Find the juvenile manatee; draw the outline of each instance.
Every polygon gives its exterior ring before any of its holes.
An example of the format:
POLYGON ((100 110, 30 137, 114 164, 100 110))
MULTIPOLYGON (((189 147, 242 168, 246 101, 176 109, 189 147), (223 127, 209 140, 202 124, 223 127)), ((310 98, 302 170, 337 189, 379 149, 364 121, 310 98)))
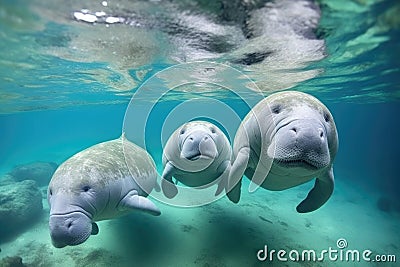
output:
POLYGON ((98 233, 98 227, 95 222, 121 216, 135 210, 141 210, 154 215, 160 215, 160 210, 146 197, 156 185, 157 174, 154 162, 146 151, 121 136, 121 138, 97 144, 74 155, 58 167, 51 180, 48 189, 48 200, 50 207, 49 225, 52 242, 55 247, 60 248, 68 245, 72 246, 80 244, 86 241, 90 235, 98 233), (129 164, 130 172, 127 164, 129 164))
POLYGON ((184 124, 180 127, 171 135, 166 144, 163 153, 163 163, 164 169, 161 182, 163 193, 169 198, 173 198, 179 192, 172 180, 172 177, 183 184, 192 187, 203 187, 218 183, 218 187, 215 196, 223 191, 227 183, 228 173, 228 167, 230 166, 231 148, 230 144, 225 134, 216 126, 210 122, 202 121, 193 121, 184 124))
POLYGON ((301 213, 314 211, 323 205, 332 194, 334 186, 333 163, 338 147, 338 139, 336 127, 332 116, 328 109, 317 99, 309 94, 292 91, 286 91, 272 94, 258 103, 243 120, 235 136, 233 151, 232 164, 229 176, 229 188, 233 189, 227 194, 230 200, 236 203, 240 200, 240 189, 243 174, 251 180, 250 191, 254 191, 258 186, 271 190, 284 190, 304 183, 316 178, 314 187, 303 201, 297 207, 297 211, 301 213))

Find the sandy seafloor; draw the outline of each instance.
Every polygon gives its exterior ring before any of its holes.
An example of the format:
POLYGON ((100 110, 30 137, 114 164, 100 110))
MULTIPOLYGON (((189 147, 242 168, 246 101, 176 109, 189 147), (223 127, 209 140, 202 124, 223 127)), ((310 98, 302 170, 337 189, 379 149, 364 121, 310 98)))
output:
POLYGON ((267 245, 269 249, 289 251, 295 249, 300 251, 313 249, 318 252, 324 249, 338 249, 336 242, 340 237, 347 240, 347 249, 370 250, 375 254, 389 254, 400 255, 400 238, 399 211, 385 212, 378 210, 376 206, 376 197, 373 192, 365 192, 359 187, 343 181, 343 177, 336 177, 336 188, 333 196, 321 209, 309 214, 297 214, 294 207, 306 196, 310 183, 281 192, 273 192, 259 189, 254 193, 247 193, 247 181, 243 184, 241 201, 237 205, 230 203, 226 196, 208 205, 195 208, 177 208, 156 202, 162 212, 161 217, 154 217, 146 214, 136 213, 112 220, 99 222, 100 233, 96 236, 91 236, 87 242, 78 246, 59 249, 52 247, 48 229, 48 202, 43 198, 44 208, 42 219, 31 228, 12 241, 1 245, 1 257, 18 255, 22 257, 24 263, 29 266, 396 266, 395 263, 361 262, 332 262, 327 258, 322 262, 294 262, 290 260, 284 263, 277 260, 260 262, 256 257, 257 251, 267 245))

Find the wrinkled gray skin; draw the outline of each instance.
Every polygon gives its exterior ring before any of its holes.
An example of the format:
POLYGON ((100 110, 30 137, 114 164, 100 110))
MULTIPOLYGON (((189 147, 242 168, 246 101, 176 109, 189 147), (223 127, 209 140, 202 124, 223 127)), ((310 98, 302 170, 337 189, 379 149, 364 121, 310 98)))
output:
POLYGON ((157 174, 154 162, 146 151, 132 143, 122 136, 121 138, 97 144, 76 154, 61 164, 54 174, 48 188, 48 200, 50 207, 49 229, 53 245, 58 248, 80 244, 86 241, 90 235, 99 233, 95 221, 110 219, 127 214, 133 210, 141 210, 154 215, 160 215, 159 209, 146 197, 156 185, 157 174), (125 160, 124 151, 126 155, 125 160))
POLYGON ((303 201, 296 207, 299 213, 311 212, 322 206, 332 194, 334 186, 333 163, 338 147, 338 138, 335 124, 332 116, 328 109, 317 99, 305 93, 289 91, 272 94, 257 104, 244 119, 238 130, 234 141, 232 163, 229 178, 228 198, 235 203, 239 202, 241 182, 243 174, 251 180, 250 191, 254 191, 258 186, 270 190, 284 190, 304 183, 316 178, 314 187, 303 201))
POLYGON ((187 186, 200 188, 210 186, 218 182, 218 186, 215 196, 223 191, 227 183, 228 173, 228 167, 230 166, 231 148, 229 141, 223 132, 213 124, 205 121, 192 121, 181 126, 171 135, 166 144, 163 153, 163 164, 164 168, 161 185, 164 195, 169 198, 173 198, 179 192, 172 180, 172 176, 178 181, 187 186))

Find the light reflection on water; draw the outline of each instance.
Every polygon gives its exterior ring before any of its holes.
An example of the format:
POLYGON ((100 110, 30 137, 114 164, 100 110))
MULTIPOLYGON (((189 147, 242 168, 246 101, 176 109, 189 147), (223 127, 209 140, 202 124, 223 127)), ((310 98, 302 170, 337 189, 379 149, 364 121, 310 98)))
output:
POLYGON ((117 3, 93 1, 82 2, 48 1, 37 0, 28 2, 22 1, 6 2, 0 6, 0 34, 2 51, 8 51, 0 56, 1 90, 1 113, 43 109, 51 109, 78 104, 127 102, 138 87, 152 75, 171 65, 198 60, 207 60, 227 64, 238 69, 253 79, 262 90, 268 92, 291 88, 312 93, 326 100, 339 100, 366 102, 375 102, 397 100, 399 96, 399 86, 397 82, 399 53, 390 51, 398 51, 398 32, 400 23, 396 16, 399 4, 394 1, 319 1, 319 5, 309 1, 295 1, 285 0, 277 2, 250 1, 246 3, 239 1, 205 3, 201 1, 121 1, 117 3), (91 21, 81 15, 92 14, 91 21), (120 18, 111 21, 106 18, 120 18))

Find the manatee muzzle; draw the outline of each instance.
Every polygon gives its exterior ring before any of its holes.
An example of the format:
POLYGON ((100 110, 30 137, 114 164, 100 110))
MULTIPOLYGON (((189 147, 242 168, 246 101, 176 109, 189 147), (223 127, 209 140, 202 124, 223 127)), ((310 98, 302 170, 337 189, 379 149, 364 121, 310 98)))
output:
POLYGON ((272 142, 269 146, 267 152, 270 157, 273 158, 275 163, 287 167, 302 167, 308 169, 321 169, 328 166, 330 162, 330 156, 327 138, 325 130, 321 124, 317 121, 305 120, 297 120, 280 127, 273 138, 272 142))
POLYGON ((193 132, 184 139, 181 150, 181 158, 185 158, 189 160, 193 161, 197 160, 201 158, 208 158, 213 159, 217 157, 218 153, 216 145, 214 141, 211 136, 203 132, 198 131, 193 132))

